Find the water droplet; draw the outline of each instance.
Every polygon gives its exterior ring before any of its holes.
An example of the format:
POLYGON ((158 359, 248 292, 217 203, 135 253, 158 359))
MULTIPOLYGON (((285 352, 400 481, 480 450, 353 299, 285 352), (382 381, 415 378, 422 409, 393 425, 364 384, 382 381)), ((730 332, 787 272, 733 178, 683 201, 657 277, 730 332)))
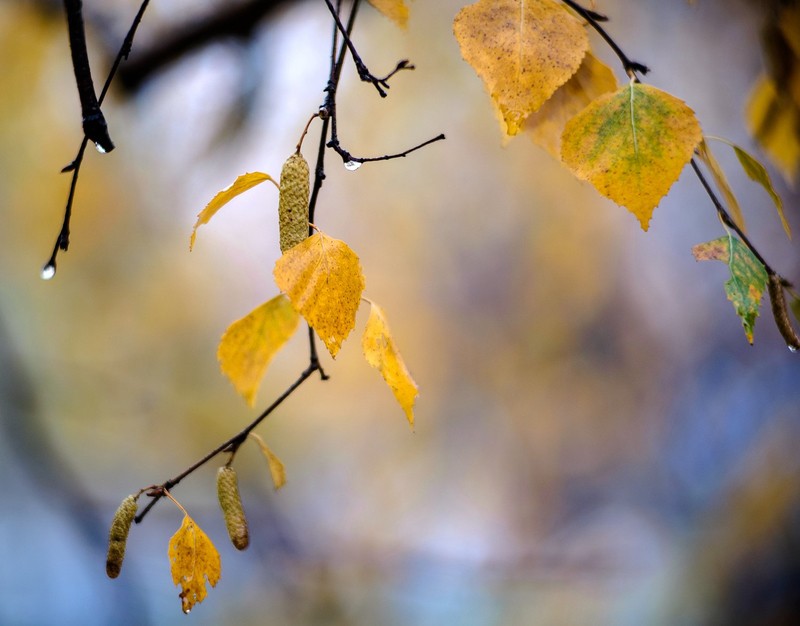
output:
POLYGON ((348 170, 350 171, 354 171, 360 168, 362 164, 361 162, 351 160, 344 163, 344 167, 348 170))
POLYGON ((40 276, 43 280, 50 280, 55 276, 56 272, 56 267, 54 263, 50 262, 43 267, 41 271, 40 276))
POLYGON ((184 608, 183 610, 184 614, 190 614, 191 610, 190 608, 184 608))
POLYGON ((95 147, 98 152, 102 154, 104 154, 107 152, 100 143, 95 143, 95 147))
POLYGON ((789 345, 787 346, 790 351, 794 353, 798 351, 798 347, 791 345, 789 345))

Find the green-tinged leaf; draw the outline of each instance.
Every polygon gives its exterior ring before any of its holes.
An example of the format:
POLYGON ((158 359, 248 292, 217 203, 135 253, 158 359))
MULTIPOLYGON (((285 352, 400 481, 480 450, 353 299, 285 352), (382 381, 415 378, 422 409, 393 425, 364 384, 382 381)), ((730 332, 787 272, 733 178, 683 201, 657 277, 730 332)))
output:
POLYGON ((250 406, 254 405, 258 388, 271 360, 296 330, 299 320, 299 316, 285 295, 281 294, 263 304, 244 317, 231 324, 222 337, 218 349, 217 355, 221 369, 250 406))
POLYGON ((192 249, 196 238, 197 229, 202 225, 207 223, 216 213, 221 208, 231 200, 242 193, 263 182, 269 180, 278 185, 267 173, 257 172, 242 174, 230 185, 216 194, 203 210, 199 213, 190 238, 190 250, 192 249))
POLYGON ((410 11, 403 0, 367 0, 371 5, 386 17, 390 19, 401 28, 406 28, 410 11))
POLYGON ((745 229, 745 223, 743 213, 724 172, 721 166, 713 154, 706 140, 704 138, 697 147, 697 153, 699 158, 706 166, 712 175, 724 199, 730 214, 735 223, 744 231, 745 229))
POLYGON ((329 237, 320 231, 287 250, 276 262, 273 274, 279 288, 286 293, 293 306, 316 332, 334 359, 342 344, 354 327, 356 315, 365 283, 358 256, 342 241, 329 237))
POLYGON ((371 303, 370 315, 364 330, 362 341, 362 347, 365 358, 370 365, 378 370, 391 389, 397 401, 405 413, 411 427, 415 426, 413 409, 418 392, 418 388, 407 368, 401 356, 394 340, 382 309, 376 303, 371 303))
POLYGON ((725 290, 728 298, 733 304, 737 314, 741 318, 747 339, 752 345, 755 322, 759 312, 762 295, 766 288, 768 276, 764 267, 747 247, 738 239, 730 235, 715 240, 694 246, 692 252, 696 260, 718 260, 727 264, 730 271, 730 278, 725 284, 725 290))
POLYGON ((590 45, 583 24, 555 0, 480 0, 460 10, 452 26, 463 57, 473 68, 482 80, 503 120, 505 134, 511 136, 517 134, 526 118, 541 107, 546 100, 577 71, 590 45))
POLYGON ((600 193, 630 210, 639 220, 643 229, 647 230, 654 209, 676 180, 702 138, 702 132, 693 112, 684 102, 665 92, 647 85, 632 83, 617 91, 598 98, 567 123, 562 138, 562 159, 577 177, 591 182, 600 193))
POLYGON ((255 433, 250 432, 249 436, 255 440, 267 461, 270 472, 273 482, 275 490, 281 489, 286 483, 286 472, 284 464, 276 454, 271 450, 262 437, 255 433))
POLYGON ((759 184, 767 191, 776 207, 784 229, 788 237, 791 239, 791 229, 785 216, 782 200, 778 193, 774 189, 770 176, 766 169, 757 159, 737 145, 732 145, 738 159, 748 177, 759 184))

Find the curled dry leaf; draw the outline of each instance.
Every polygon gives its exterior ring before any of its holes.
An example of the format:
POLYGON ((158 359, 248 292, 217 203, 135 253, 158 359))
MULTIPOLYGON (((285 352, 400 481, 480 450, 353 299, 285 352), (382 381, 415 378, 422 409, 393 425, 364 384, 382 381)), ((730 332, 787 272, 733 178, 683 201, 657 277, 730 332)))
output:
POLYGON ((418 388, 407 368, 398 349, 390 330, 383 311, 377 304, 371 303, 370 315, 364 330, 362 341, 362 347, 365 358, 370 365, 378 370, 391 389, 397 401, 405 413, 411 427, 415 426, 413 409, 418 392, 418 388))

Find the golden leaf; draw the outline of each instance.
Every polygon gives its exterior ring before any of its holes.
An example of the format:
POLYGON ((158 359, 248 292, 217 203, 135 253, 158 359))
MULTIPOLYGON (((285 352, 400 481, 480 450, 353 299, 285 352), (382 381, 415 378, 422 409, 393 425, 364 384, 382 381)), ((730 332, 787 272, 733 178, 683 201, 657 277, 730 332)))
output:
POLYGON ((707 142, 704 138, 697 147, 697 153, 699 158, 706 166, 711 173, 715 181, 717 186, 724 198, 728 209, 734 222, 745 232, 745 223, 743 214, 740 206, 731 188, 726 176, 719 163, 714 156, 709 147, 707 142))
POLYGON ((203 210, 199 213, 190 238, 190 252, 192 249, 196 238, 197 230, 202 224, 207 224, 217 211, 235 197, 257 185, 268 180, 277 185, 273 178, 266 173, 258 172, 242 174, 230 185, 216 194, 203 210))
POLYGON ((390 330, 383 311, 377 304, 371 303, 370 315, 364 330, 362 341, 362 347, 365 358, 370 365, 379 370, 384 379, 391 389, 397 401, 405 413, 410 425, 414 427, 414 416, 413 409, 418 392, 418 388, 407 368, 400 354, 390 330))
POLYGON ((284 464, 280 459, 268 446, 261 436, 251 432, 249 436, 253 438, 258 444, 267 461, 275 489, 278 490, 284 486, 286 482, 286 472, 284 464))
POLYGON ((588 38, 581 22, 554 0, 480 0, 460 10, 454 21, 454 32, 464 58, 480 76, 503 119, 506 134, 512 136, 517 134, 526 118, 541 107, 546 100, 577 71, 589 47, 588 38))
POLYGON ((217 356, 222 371, 250 406, 254 406, 257 390, 271 360, 295 331, 299 322, 299 317, 286 296, 281 294, 263 304, 244 317, 231 324, 223 335, 218 347, 217 356))
POLYGON ((529 116, 524 124, 524 129, 535 143, 547 150, 555 158, 561 160, 561 136, 567 122, 595 99, 604 94, 618 89, 618 83, 612 70, 604 63, 595 57, 591 52, 587 52, 577 72, 548 99, 539 110, 529 116))
POLYGON ((318 232, 285 252, 277 261, 274 270, 274 277, 280 289, 285 292, 294 307, 317 333, 334 359, 342 344, 354 327, 356 315, 365 283, 358 257, 344 242, 318 232))
POLYGON ((409 15, 409 9, 405 4, 404 0, 367 0, 371 5, 385 16, 393 21, 402 28, 406 28, 409 15))
POLYGON ((206 580, 213 588, 221 576, 221 563, 219 555, 213 544, 207 536, 188 515, 184 515, 180 529, 170 538, 168 554, 171 566, 171 573, 174 584, 183 587, 180 595, 183 613, 189 613, 195 604, 202 602, 207 595, 206 580))
POLYGON ((567 123, 562 138, 562 159, 576 176, 593 184, 600 193, 628 209, 639 219, 643 230, 647 230, 654 209, 679 176, 683 168, 691 159, 695 148, 702 139, 702 132, 693 112, 684 102, 665 92, 648 85, 632 83, 617 91, 598 98, 567 123))

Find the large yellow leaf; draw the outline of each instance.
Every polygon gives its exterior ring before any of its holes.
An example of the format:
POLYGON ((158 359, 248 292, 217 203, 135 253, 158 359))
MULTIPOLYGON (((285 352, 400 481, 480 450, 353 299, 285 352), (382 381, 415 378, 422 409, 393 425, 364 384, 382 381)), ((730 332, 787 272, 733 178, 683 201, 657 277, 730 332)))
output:
POLYGON ((219 555, 213 544, 207 536, 188 515, 185 515, 180 528, 170 539, 168 553, 171 566, 171 573, 174 584, 181 585, 182 589, 180 595, 183 613, 189 613, 195 604, 203 601, 207 594, 206 585, 206 579, 213 588, 221 576, 221 563, 219 555))
POLYGON ((618 89, 618 83, 612 70, 604 63, 595 57, 591 52, 587 52, 577 72, 546 101, 539 110, 529 116, 525 122, 524 129, 532 140, 546 150, 556 159, 561 160, 561 136, 567 122, 595 99, 604 94, 618 89))
POLYGON ((257 185, 268 180, 277 185, 274 179, 265 173, 259 172, 254 172, 241 175, 230 185, 216 194, 203 210, 199 213, 190 238, 190 250, 192 249, 196 238, 197 229, 202 225, 208 223, 218 210, 235 197, 257 185))
POLYGON ((253 407, 258 388, 270 361, 295 331, 299 322, 299 316, 285 295, 281 294, 263 304, 244 317, 231 324, 223 335, 219 344, 217 354, 222 372, 229 378, 238 393, 242 395, 249 405, 253 407))
POLYGON ((409 15, 409 9, 405 4, 404 0, 367 0, 370 4, 385 16, 393 21, 402 28, 406 28, 409 15))
POLYGON ((318 232, 285 252, 275 265, 274 276, 279 288, 287 294, 293 306, 316 332, 334 358, 345 340, 354 327, 356 315, 365 283, 358 257, 344 242, 318 232))
POLYGON ((384 379, 391 389, 397 401, 405 413, 410 425, 414 427, 414 417, 413 408, 418 392, 418 388, 407 368, 401 356, 394 340, 382 309, 378 305, 371 303, 370 315, 367 322, 362 339, 362 347, 365 358, 370 365, 379 370, 384 379))
POLYGON ((643 229, 647 230, 654 209, 679 176, 683 168, 691 159, 695 148, 702 139, 702 132, 693 112, 684 102, 667 93, 647 85, 632 83, 617 91, 600 97, 567 123, 562 138, 562 159, 575 175, 592 183, 600 193, 630 210, 639 220, 643 229))
POLYGON ((460 10, 454 21, 454 32, 460 46, 462 55, 482 79, 504 121, 506 135, 516 135, 527 117, 540 108, 545 101, 576 72, 589 46, 587 35, 581 22, 554 0, 480 0, 460 10))

